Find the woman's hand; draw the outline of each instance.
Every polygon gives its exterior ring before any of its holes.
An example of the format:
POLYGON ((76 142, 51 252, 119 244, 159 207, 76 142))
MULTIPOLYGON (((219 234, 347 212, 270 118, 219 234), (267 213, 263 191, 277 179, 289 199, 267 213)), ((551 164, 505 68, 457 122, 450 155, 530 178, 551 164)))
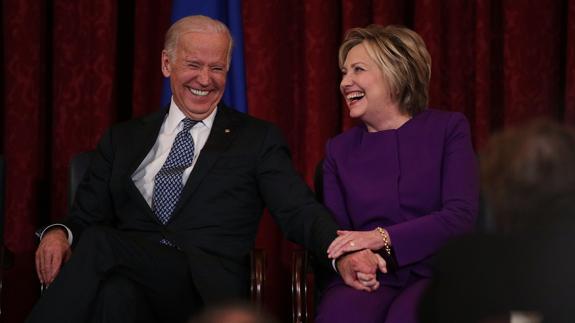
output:
POLYGON ((337 232, 338 236, 330 245, 327 250, 329 258, 335 259, 345 253, 351 252, 364 249, 369 249, 375 251, 384 247, 384 241, 380 233, 376 229, 369 231, 356 231, 338 230, 337 232))

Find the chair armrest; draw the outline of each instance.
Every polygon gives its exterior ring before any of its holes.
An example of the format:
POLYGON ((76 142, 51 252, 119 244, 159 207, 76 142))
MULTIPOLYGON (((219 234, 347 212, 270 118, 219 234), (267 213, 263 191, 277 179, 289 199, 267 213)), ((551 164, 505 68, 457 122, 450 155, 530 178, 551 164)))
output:
POLYGON ((250 256, 251 260, 251 276, 250 295, 252 304, 255 304, 257 308, 261 308, 263 301, 263 287, 265 279, 265 255, 262 249, 253 249, 250 256))
POLYGON ((309 263, 309 257, 307 251, 303 250, 294 250, 292 254, 291 282, 292 302, 292 318, 294 323, 304 323, 309 321, 307 300, 308 296, 307 276, 309 263))

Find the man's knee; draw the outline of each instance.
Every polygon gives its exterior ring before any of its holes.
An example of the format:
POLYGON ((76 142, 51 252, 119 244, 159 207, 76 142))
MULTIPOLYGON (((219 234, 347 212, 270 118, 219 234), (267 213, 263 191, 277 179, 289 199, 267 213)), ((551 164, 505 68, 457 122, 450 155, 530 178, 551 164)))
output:
POLYGON ((119 274, 112 274, 102 282, 100 288, 98 298, 102 297, 106 299, 110 299, 112 300, 116 298, 119 299, 119 303, 122 303, 122 299, 126 299, 139 298, 139 289, 136 283, 129 279, 119 274))
POLYGON ((96 322, 102 321, 121 322, 131 321, 140 322, 154 321, 153 313, 150 310, 150 304, 148 304, 147 298, 142 288, 136 283, 130 279, 116 273, 111 275, 101 283, 96 302, 95 314, 96 322))

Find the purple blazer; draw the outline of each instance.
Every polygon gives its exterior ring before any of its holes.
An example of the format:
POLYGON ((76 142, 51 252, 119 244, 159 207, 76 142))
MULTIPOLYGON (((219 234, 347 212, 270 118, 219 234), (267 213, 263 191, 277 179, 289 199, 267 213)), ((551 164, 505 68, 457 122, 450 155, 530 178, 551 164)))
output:
POLYGON ((399 267, 395 273, 382 275, 380 280, 389 285, 403 285, 412 273, 425 277, 431 277, 430 258, 451 238, 473 230, 477 214, 479 193, 477 164, 471 141, 469 126, 464 114, 428 109, 413 117, 398 129, 371 133, 361 124, 329 140, 327 144, 324 165, 324 199, 327 206, 333 213, 338 224, 343 228, 351 230, 371 230, 378 226, 384 227, 389 233, 399 267))

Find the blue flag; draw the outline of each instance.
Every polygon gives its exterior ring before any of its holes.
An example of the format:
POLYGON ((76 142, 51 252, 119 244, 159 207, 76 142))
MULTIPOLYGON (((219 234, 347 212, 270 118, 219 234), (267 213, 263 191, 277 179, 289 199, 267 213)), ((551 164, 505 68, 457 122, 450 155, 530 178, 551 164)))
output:
MULTIPOLYGON (((247 112, 247 107, 244 60, 243 49, 243 36, 242 19, 241 0, 173 0, 172 9, 171 21, 174 22, 181 18, 191 15, 204 15, 220 21, 227 25, 232 35, 234 43, 231 64, 227 79, 223 100, 225 104, 232 107, 241 112, 247 112)), ((162 106, 166 106, 170 103, 171 93, 169 83, 169 79, 164 79, 162 98, 162 106)))

